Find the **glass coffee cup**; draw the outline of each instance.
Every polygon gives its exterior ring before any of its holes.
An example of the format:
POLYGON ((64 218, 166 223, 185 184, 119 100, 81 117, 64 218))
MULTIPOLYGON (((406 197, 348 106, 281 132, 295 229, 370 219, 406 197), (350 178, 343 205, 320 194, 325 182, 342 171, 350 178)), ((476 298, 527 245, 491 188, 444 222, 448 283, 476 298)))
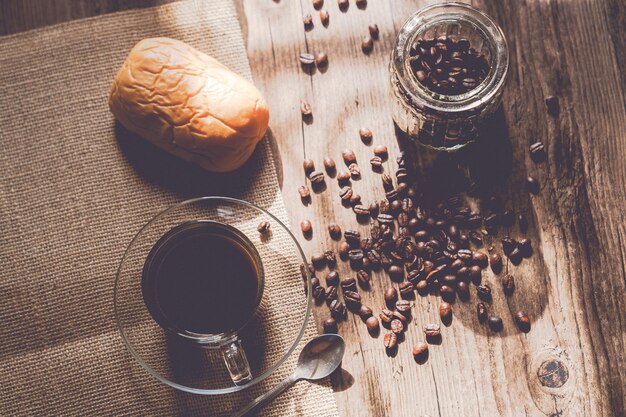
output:
POLYGON ((254 316, 261 303, 264 283, 263 266, 259 255, 253 243, 239 230, 227 224, 209 220, 198 220, 183 223, 171 229, 159 239, 148 255, 142 274, 142 293, 147 307, 155 321, 166 330, 208 349, 217 349, 221 351, 230 376, 235 384, 244 384, 252 379, 250 367, 238 334, 254 316))
POLYGON ((126 347, 139 364, 158 380, 183 391, 208 395, 233 393, 259 383, 279 368, 295 350, 304 333, 312 304, 310 270, 300 267, 307 261, 295 237, 279 219, 265 209, 244 201, 226 197, 203 197, 179 203, 163 211, 147 222, 128 246, 117 272, 114 303, 116 320, 126 347), (260 223, 269 224, 269 228, 259 228, 260 223))

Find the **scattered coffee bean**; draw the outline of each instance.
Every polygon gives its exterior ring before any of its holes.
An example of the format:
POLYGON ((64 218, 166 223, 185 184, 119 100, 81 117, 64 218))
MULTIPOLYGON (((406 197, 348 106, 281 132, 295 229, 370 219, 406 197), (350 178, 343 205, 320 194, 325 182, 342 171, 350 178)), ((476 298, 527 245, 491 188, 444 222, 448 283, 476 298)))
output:
POLYGON ((545 100, 546 105, 548 114, 553 117, 558 117, 560 112, 559 101, 557 97, 553 96, 548 96, 545 100))
POLYGON ((303 168, 306 174, 308 175, 315 170, 315 165, 313 160, 311 159, 304 159, 303 162, 303 168))
POLYGON ((367 4, 367 0, 356 0, 356 3, 357 7, 361 9, 365 8, 367 4))
POLYGON ((522 256, 527 258, 531 256, 532 254, 532 249, 531 240, 526 238, 522 239, 518 242, 518 247, 522 256))
POLYGON ((350 277, 346 277, 346 278, 341 279, 341 287, 344 292, 349 291, 350 291, 357 292, 356 281, 354 278, 350 277))
POLYGON ((362 250, 360 249, 353 249, 349 251, 348 256, 349 259, 352 267, 356 269, 360 268, 362 265, 364 254, 362 250))
POLYGON ((263 221, 258 224, 257 229, 261 234, 265 234, 269 232, 271 227, 269 221, 263 221))
POLYGON ((472 253, 472 259, 476 264, 482 268, 486 268, 488 264, 488 258, 486 254, 482 252, 476 251, 472 253))
POLYGON ((310 199, 310 190, 308 186, 304 185, 298 188, 298 192, 300 196, 301 199, 306 201, 306 200, 310 199))
POLYGON ((324 0, 313 0, 312 3, 314 8, 317 10, 321 9, 324 3, 324 0))
POLYGON ((311 262, 316 270, 322 269, 324 267, 326 263, 326 259, 323 253, 316 253, 311 256, 311 262))
POLYGON ((505 237, 501 239, 502 246, 504 254, 508 256, 509 256, 512 251, 517 247, 517 242, 511 238, 507 236, 505 236, 505 237))
POLYGON ((339 193, 340 198, 345 202, 349 202, 353 194, 353 191, 351 187, 349 186, 346 186, 342 187, 339 193))
POLYGON ((477 246, 482 246, 483 244, 483 235, 480 233, 475 231, 471 231, 469 234, 469 237, 473 244, 477 246))
POLYGON ((414 288, 412 283, 405 281, 399 284, 399 291, 402 296, 402 297, 407 298, 413 296, 413 292, 414 288))
POLYGON ((440 304, 439 309, 439 314, 441 319, 443 323, 447 323, 451 321, 450 320, 452 316, 452 307, 450 303, 444 301, 440 304))
POLYGON ((397 336, 395 333, 391 332, 384 335, 384 346, 389 350, 390 350, 394 349, 397 345, 397 336))
POLYGON ((322 25, 326 27, 329 23, 329 15, 328 11, 324 10, 321 10, 319 14, 322 25))
POLYGON ((478 303, 477 306, 477 313, 478 319, 481 324, 485 322, 487 320, 488 316, 488 311, 486 305, 483 303, 478 303))
POLYGON ((545 150, 544 146, 542 142, 537 142, 533 144, 529 147, 531 159, 535 162, 541 162, 545 160, 546 156, 545 150))
POLYGON ((501 318, 496 316, 490 316, 488 320, 488 324, 490 329, 495 332, 497 332, 501 331, 503 327, 503 323, 501 318))
POLYGON ((396 281, 400 280, 403 276, 404 272, 402 267, 396 265, 392 265, 388 270, 388 273, 391 279, 396 281))
POLYGON ((325 295, 325 291, 324 287, 320 286, 318 281, 317 285, 312 287, 312 295, 316 303, 319 304, 324 301, 325 295))
POLYGON ((426 295, 428 290, 429 284, 426 280, 421 280, 423 281, 420 281, 415 285, 417 292, 423 295, 426 295))
POLYGON ((370 129, 366 128, 360 128, 359 131, 359 135, 361 139, 364 143, 371 143, 373 136, 373 135, 370 129))
POLYGON ((373 47, 373 40, 371 36, 367 35, 362 39, 361 46, 363 52, 368 53, 372 51, 373 47))
POLYGON ((405 313, 410 312, 411 308, 412 308, 412 304, 410 301, 406 300, 398 300, 395 304, 396 310, 401 313, 405 313))
POLYGON ((404 323, 407 323, 408 321, 408 316, 407 318, 408 313, 402 313, 399 311, 396 310, 392 312, 392 314, 393 318, 397 319, 404 323))
POLYGON ((375 316, 371 316, 366 319, 365 323, 368 330, 371 334, 374 334, 379 331, 379 320, 375 316))
POLYGON ((313 25, 313 19, 310 13, 308 13, 303 16, 303 22, 305 29, 308 29, 312 27, 313 25))
POLYGON ((515 265, 519 265, 521 262, 523 257, 522 254, 521 250, 517 247, 508 255, 511 262, 515 265))
POLYGON ((497 253, 492 253, 490 256, 490 263, 492 271, 497 274, 501 272, 503 266, 502 257, 497 253))
POLYGON ((313 54, 307 53, 302 53, 299 55, 299 59, 302 65, 309 66, 315 63, 315 58, 313 54))
POLYGON ((456 291, 459 298, 463 301, 467 301, 470 297, 470 293, 468 284, 464 281, 458 281, 456 291))
POLYGON ((338 297, 338 291, 336 286, 334 285, 329 285, 326 289, 325 293, 325 297, 328 304, 330 304, 334 299, 335 301, 338 297))
POLYGON ((448 302, 453 302, 455 298, 456 294, 456 292, 454 288, 450 286, 446 285, 441 285, 440 288, 440 294, 443 300, 447 301, 448 302))
POLYGON ((374 154, 382 159, 386 159, 388 156, 388 150, 386 146, 384 145, 378 145, 373 149, 374 154))
POLYGON ((327 318, 323 323, 323 325, 324 333, 329 334, 336 334, 338 329, 337 326, 337 321, 332 318, 327 318))
POLYGON ((336 265, 336 258, 335 254, 332 250, 328 250, 324 252, 324 257, 328 266, 332 268, 333 267, 336 265))
POLYGON ((394 304, 397 299, 398 296, 397 291, 394 287, 389 287, 385 290, 384 295, 384 297, 385 301, 389 304, 394 304))
POLYGON ((373 170, 378 171, 381 169, 383 163, 382 159, 378 156, 374 156, 370 161, 370 165, 371 164, 373 170))
POLYGON ((363 270, 359 270, 357 273, 357 280, 359 284, 362 288, 368 288, 370 284, 370 279, 371 279, 370 275, 367 271, 363 270))
POLYGON ((519 329, 524 332, 528 332, 530 329, 530 325, 531 325, 529 317, 526 313, 520 311, 516 313, 515 317, 515 321, 519 329))
POLYGON ((330 271, 327 275, 325 279, 326 284, 328 285, 337 286, 339 282, 339 275, 337 271, 330 271))
POLYGON ((479 285, 481 283, 482 279, 482 273, 481 268, 477 265, 475 265, 469 268, 469 276, 471 280, 475 285, 479 285))
POLYGON ((349 149, 344 149, 342 152, 342 157, 344 161, 344 163, 348 166, 351 164, 356 162, 356 157, 355 152, 349 149))
POLYGON ((329 307, 332 317, 336 320, 341 320, 346 318, 347 314, 347 310, 345 304, 337 299, 332 301, 329 307))
POLYGON ((356 308, 360 308, 361 304, 361 297, 359 293, 354 291, 345 291, 343 294, 344 299, 346 303, 349 307, 356 308))
POLYGON ((378 222, 381 224, 393 224, 394 218, 392 215, 388 214, 380 213, 377 217, 378 222))
POLYGON ((329 234, 330 236, 333 240, 337 240, 341 238, 341 229, 339 225, 335 223, 330 223, 328 227, 329 234))
POLYGON ((308 220, 302 220, 300 224, 301 230, 304 236, 305 235, 306 236, 311 234, 312 232, 312 225, 310 221, 308 220))
POLYGON ((413 346, 412 351, 412 353, 415 358, 418 359, 422 358, 426 356, 428 352, 428 344, 424 342, 418 342, 413 346))
POLYGON ((372 316, 373 314, 373 312, 371 308, 370 307, 363 304, 362 304, 360 308, 358 313, 361 318, 364 319, 365 319, 372 316))
POLYGON ((353 163, 349 165, 348 170, 349 171, 352 178, 359 178, 360 176, 361 175, 359 166, 355 163, 353 163))
POLYGON ((383 309, 379 314, 380 320, 384 323, 389 324, 393 319, 393 312, 387 309, 383 309))
POLYGON ((379 38, 379 29, 377 24, 371 24, 368 26, 368 30, 369 32, 371 37, 375 40, 379 38))
POLYGON ((337 0, 338 4, 340 10, 344 11, 348 8, 349 4, 349 1, 347 0, 337 0))
POLYGON ((361 197, 359 194, 353 193, 354 194, 350 197, 349 204, 352 206, 354 206, 360 203, 361 201, 361 197))
POLYGON ((370 211, 369 213, 369 209, 365 206, 360 204, 358 204, 353 207, 353 211, 357 216, 364 217, 369 217, 370 211))
POLYGON ((339 254, 341 259, 345 260, 344 261, 348 259, 349 249, 350 251, 350 245, 346 242, 342 242, 338 251, 339 254))
POLYGON ((539 183, 536 179, 530 176, 528 176, 526 180, 526 187, 529 192, 533 194, 538 194, 540 190, 539 183))
POLYGON ((319 185, 323 183, 325 181, 323 172, 319 171, 315 170, 317 171, 314 171, 309 174, 309 178, 310 182, 314 185, 319 185))
POLYGON ((391 321, 390 326, 392 332, 398 334, 403 332, 404 331, 404 327, 403 322, 397 319, 395 319, 391 321))
POLYGON ((355 248, 360 247, 360 244, 361 236, 359 232, 351 229, 349 229, 345 231, 344 235, 345 241, 349 243, 351 247, 355 248))
POLYGON ((336 165, 335 161, 331 158, 330 157, 326 157, 323 162, 326 172, 330 174, 334 173, 336 169, 336 165))
POLYGON ((502 284, 504 293, 508 296, 509 296, 514 293, 515 287, 515 282, 514 277, 510 274, 506 274, 502 279, 502 284))
POLYGON ((347 171, 340 171, 342 172, 338 173, 336 177, 338 182, 341 184, 343 184, 348 183, 351 178, 351 176, 349 172, 347 171))
POLYGON ((370 215, 374 218, 378 215, 379 211, 379 206, 378 202, 374 201, 371 204, 370 202, 369 209, 370 215))
POLYGON ((426 324, 423 328, 423 330, 427 338, 436 338, 440 336, 441 335, 440 331, 440 327, 438 324, 430 323, 431 324, 426 324))
POLYGON ((482 300, 486 302, 490 302, 492 298, 492 292, 490 286, 487 284, 483 284, 476 287, 478 297, 482 300))
POLYGON ((328 63, 328 56, 325 52, 321 52, 317 54, 315 58, 315 64, 319 67, 323 67, 327 65, 328 63))

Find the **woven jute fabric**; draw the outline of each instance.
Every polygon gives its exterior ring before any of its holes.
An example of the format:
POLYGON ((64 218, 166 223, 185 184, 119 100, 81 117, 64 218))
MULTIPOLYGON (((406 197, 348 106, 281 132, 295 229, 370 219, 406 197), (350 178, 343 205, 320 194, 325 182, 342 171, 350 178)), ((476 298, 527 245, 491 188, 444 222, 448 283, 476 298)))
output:
MULTIPOLYGON (((0 382, 0 415, 227 415, 284 378, 295 366, 299 349, 267 380, 240 393, 211 397, 180 392, 157 381, 135 362, 122 342, 113 316, 113 293, 115 273, 127 245, 145 222, 161 210, 184 199, 205 195, 228 195, 254 202, 287 222, 269 142, 263 139, 250 161, 242 169, 230 174, 208 174, 153 147, 117 125, 107 107, 107 96, 113 76, 134 44, 145 37, 164 36, 180 39, 213 56, 243 76, 251 78, 235 7, 228 0, 181 1, 163 6, 107 15, 0 38, 0 382)), ((338 414, 329 385, 300 382, 264 410, 263 415, 298 416, 333 416, 338 414)), ((301 345, 316 334, 315 325, 309 320, 301 345)), ((283 315, 301 307, 302 303, 283 303, 283 315)), ((285 289, 285 300, 294 292, 302 298, 302 287, 285 289)), ((279 284, 280 275, 265 278, 279 284)), ((268 344, 277 343, 269 332, 268 344)))

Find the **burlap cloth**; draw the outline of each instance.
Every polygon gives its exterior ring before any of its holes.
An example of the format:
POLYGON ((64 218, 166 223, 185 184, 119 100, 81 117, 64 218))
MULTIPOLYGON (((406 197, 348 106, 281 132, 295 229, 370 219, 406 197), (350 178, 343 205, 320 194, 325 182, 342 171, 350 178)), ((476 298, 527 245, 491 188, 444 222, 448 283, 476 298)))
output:
MULTIPOLYGON (((157 150, 117 127, 105 103, 111 80, 130 48, 140 39, 153 36, 166 36, 181 39, 212 55, 242 75, 251 77, 236 13, 230 1, 185 1, 148 9, 113 14, 0 38, 0 134, 2 170, 0 176, 0 396, 0 415, 222 415, 241 406, 293 370, 298 351, 266 381, 242 393, 213 397, 181 393, 151 378, 131 357, 120 339, 113 315, 113 285, 115 272, 126 246, 142 225, 162 209, 191 196, 225 194, 252 201, 287 221, 269 144, 264 139, 249 163, 237 173, 212 176, 157 150)), ((318 385, 301 382, 264 410, 266 415, 297 416, 329 416, 338 414, 329 384, 318 385)), ((309 322, 302 344, 316 333, 313 323, 309 322)), ((285 309, 300 307, 284 304, 285 309)))

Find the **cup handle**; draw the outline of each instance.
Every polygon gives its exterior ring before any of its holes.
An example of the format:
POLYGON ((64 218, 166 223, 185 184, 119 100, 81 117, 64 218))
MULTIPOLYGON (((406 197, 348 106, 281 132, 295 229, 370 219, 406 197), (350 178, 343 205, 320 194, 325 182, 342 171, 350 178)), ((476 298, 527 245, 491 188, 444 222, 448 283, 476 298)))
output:
POLYGON ((252 380, 252 376, 249 364, 245 352, 242 347, 240 339, 236 339, 229 342, 221 347, 222 353, 226 366, 235 385, 242 385, 252 380))

